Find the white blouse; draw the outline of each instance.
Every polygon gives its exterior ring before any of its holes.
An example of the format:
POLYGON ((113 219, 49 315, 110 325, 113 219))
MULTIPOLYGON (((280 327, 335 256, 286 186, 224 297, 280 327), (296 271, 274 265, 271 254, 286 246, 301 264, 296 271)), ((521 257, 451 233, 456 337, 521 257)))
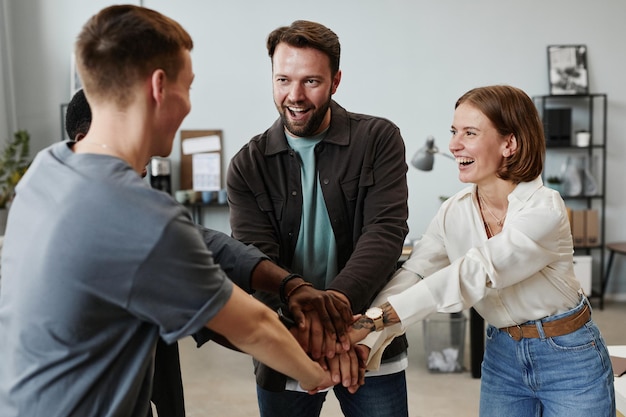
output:
POLYGON ((389 297, 389 301, 398 314, 405 328, 433 312, 456 312, 473 306, 487 322, 497 327, 507 327, 570 310, 578 304, 580 285, 574 274, 572 236, 565 203, 558 192, 544 186, 540 177, 533 181, 519 184, 508 197, 509 205, 502 231, 488 240, 476 198, 476 186, 469 186, 444 202, 422 238, 416 243, 410 257, 396 274, 400 276, 418 274, 426 278, 402 293, 389 297), (416 304, 415 300, 427 300, 416 304))
POLYGON ((388 341, 411 325, 436 312, 458 312, 473 306, 488 323, 498 327, 506 327, 568 311, 579 303, 581 287, 573 272, 573 244, 567 211, 563 200, 558 192, 544 186, 540 177, 530 182, 519 184, 508 197, 509 204, 502 231, 488 240, 476 197, 476 185, 468 186, 444 202, 422 237, 415 245, 410 257, 374 301, 374 306, 388 300, 401 319, 401 326, 392 326, 381 335, 385 342, 376 344, 371 348, 382 350, 388 341))

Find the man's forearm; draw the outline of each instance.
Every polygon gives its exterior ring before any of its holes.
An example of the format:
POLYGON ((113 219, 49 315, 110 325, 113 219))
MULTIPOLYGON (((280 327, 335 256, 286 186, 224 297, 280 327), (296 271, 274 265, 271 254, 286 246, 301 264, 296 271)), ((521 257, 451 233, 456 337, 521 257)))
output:
POLYGON ((289 309, 298 328, 298 339, 303 346, 309 346, 314 357, 319 357, 325 339, 329 351, 334 352, 335 341, 339 341, 344 350, 351 348, 346 333, 352 320, 351 308, 348 302, 333 292, 314 289, 312 285, 298 275, 292 274, 268 260, 260 261, 253 271, 251 282, 254 289, 280 294, 281 300, 289 305, 289 309), (316 333, 312 320, 318 320, 324 332, 316 333), (309 334, 310 330, 313 335, 309 334))
POLYGON ((321 367, 307 356, 292 336, 279 321, 275 313, 258 301, 248 296, 239 288, 234 287, 230 298, 218 313, 207 323, 208 327, 222 334, 236 346, 243 351, 250 354, 267 365, 299 381, 305 389, 324 388, 333 385, 328 372, 324 372, 321 367))
POLYGON ((251 285, 253 289, 278 294, 284 297, 289 294, 298 286, 305 282, 304 278, 290 274, 290 272, 277 265, 268 259, 266 259, 259 262, 253 270, 251 277, 251 285), (290 278, 283 284, 283 280, 288 277, 290 278))

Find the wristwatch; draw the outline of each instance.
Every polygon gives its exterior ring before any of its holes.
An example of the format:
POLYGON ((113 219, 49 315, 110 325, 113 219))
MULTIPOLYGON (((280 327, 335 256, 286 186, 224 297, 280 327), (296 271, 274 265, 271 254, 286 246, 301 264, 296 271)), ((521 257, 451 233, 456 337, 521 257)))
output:
POLYGON ((377 307, 371 307, 365 312, 365 316, 373 321, 375 327, 375 331, 379 331, 383 330, 384 326, 383 319, 383 311, 381 308, 377 307))
POLYGON ((295 326, 296 326, 296 323, 288 312, 287 313, 283 312, 283 311, 282 307, 279 307, 277 311, 278 316, 281 322, 289 329, 290 329, 295 326))

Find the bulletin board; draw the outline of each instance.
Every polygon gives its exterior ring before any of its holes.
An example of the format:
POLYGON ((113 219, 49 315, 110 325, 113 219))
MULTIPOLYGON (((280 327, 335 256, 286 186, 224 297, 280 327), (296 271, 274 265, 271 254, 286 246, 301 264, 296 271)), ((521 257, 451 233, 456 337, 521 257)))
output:
POLYGON ((185 190, 216 191, 223 188, 222 147, 222 130, 181 130, 180 135, 181 152, 180 175, 180 189, 185 190), (200 170, 207 173, 207 175, 198 175, 200 170), (210 177, 208 181, 203 180, 208 177, 210 177))

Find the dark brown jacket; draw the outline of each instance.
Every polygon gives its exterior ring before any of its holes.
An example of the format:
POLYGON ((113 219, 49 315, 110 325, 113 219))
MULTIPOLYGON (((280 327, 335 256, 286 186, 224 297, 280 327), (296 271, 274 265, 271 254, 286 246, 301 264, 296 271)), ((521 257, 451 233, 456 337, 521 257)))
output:
MULTIPOLYGON (((347 296, 355 313, 363 312, 389 279, 395 270, 408 229, 408 219, 405 147, 398 127, 389 121, 378 117, 350 113, 333 101, 331 105, 331 123, 326 136, 315 148, 319 179, 337 244, 338 274, 326 288, 342 292, 347 296)), ((297 242, 302 212, 302 202, 299 159, 287 143, 282 122, 279 118, 266 132, 255 137, 234 156, 228 169, 227 184, 230 208, 230 218, 233 237, 247 244, 253 244, 280 265, 290 270, 297 242)), ((258 292, 255 296, 274 309, 281 305, 276 295, 258 292)), ((394 356, 406 350, 406 341, 403 337, 401 344, 393 343, 387 350, 394 356)), ((274 385, 260 384, 270 390, 274 385)))

